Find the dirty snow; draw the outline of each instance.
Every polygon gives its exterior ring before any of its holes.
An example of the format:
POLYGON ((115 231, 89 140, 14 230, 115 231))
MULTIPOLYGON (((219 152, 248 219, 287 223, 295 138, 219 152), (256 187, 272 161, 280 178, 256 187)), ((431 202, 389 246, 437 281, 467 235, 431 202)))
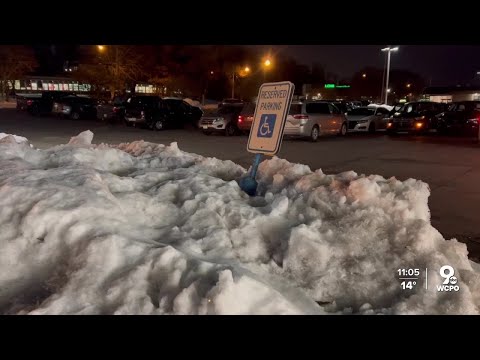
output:
POLYGON ((250 198, 239 189, 237 181, 247 171, 235 163, 182 152, 174 142, 168 146, 141 141, 117 145, 92 145, 93 133, 87 131, 71 139, 70 143, 44 150, 33 149, 27 141, 6 136, 0 142, 0 313, 9 314, 346 314, 478 314, 480 305, 480 268, 468 260, 466 246, 454 239, 447 240, 431 225, 428 205, 429 189, 427 184, 411 179, 403 182, 374 175, 364 176, 351 172, 329 175, 277 158, 262 162, 258 171, 259 196, 250 198), (458 293, 438 293, 434 287, 442 283, 438 270, 443 265, 454 266, 460 289, 458 293), (397 268, 419 268, 422 272, 415 290, 401 290, 397 268), (425 289, 424 268, 429 268, 429 290, 425 289))

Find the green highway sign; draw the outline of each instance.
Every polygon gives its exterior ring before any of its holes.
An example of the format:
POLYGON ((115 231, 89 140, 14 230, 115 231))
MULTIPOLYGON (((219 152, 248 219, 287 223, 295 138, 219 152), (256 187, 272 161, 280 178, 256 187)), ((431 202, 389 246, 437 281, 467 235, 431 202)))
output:
POLYGON ((326 84, 324 85, 325 89, 335 88, 335 84, 326 84))

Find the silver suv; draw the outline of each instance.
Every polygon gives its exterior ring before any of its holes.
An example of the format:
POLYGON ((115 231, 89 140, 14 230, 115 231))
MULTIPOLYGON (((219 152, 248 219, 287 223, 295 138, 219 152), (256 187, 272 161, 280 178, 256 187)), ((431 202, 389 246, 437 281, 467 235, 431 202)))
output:
POLYGON ((330 134, 338 134, 344 136, 347 132, 347 120, 345 116, 334 104, 323 101, 296 101, 291 103, 289 114, 286 121, 284 135, 291 136, 309 137, 313 142, 317 141, 319 136, 330 134))
POLYGON ((219 109, 210 114, 206 114, 200 119, 199 126, 202 130, 204 134, 209 135, 213 133, 222 133, 227 136, 231 136, 236 134, 239 132, 237 123, 239 114, 243 107, 243 103, 222 103, 219 109))

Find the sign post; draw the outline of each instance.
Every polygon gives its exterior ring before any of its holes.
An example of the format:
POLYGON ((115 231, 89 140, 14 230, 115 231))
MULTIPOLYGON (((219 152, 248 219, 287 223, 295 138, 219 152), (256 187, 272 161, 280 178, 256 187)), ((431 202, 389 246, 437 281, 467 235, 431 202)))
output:
POLYGON ((263 155, 273 156, 280 151, 284 130, 286 120, 294 92, 294 84, 290 82, 277 82, 275 83, 264 83, 260 88, 253 121, 247 146, 247 150, 252 153, 256 154, 254 160, 250 174, 246 177, 242 178, 239 183, 241 189, 251 196, 256 195, 257 183, 255 179, 257 170, 263 155))

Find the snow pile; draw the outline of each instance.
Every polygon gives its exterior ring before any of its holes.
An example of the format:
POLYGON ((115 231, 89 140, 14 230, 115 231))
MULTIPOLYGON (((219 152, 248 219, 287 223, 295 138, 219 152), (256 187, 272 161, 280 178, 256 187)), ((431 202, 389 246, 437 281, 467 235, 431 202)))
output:
POLYGON ((480 274, 468 260, 466 246, 454 240, 447 241, 431 226, 428 205, 429 188, 426 184, 412 179, 402 182, 377 176, 359 176, 353 172, 329 175, 277 158, 261 163, 258 175, 260 197, 250 198, 239 189, 237 181, 246 171, 235 163, 182 152, 175 143, 167 146, 140 141, 116 146, 90 144, 94 134, 85 131, 67 144, 44 150, 33 149, 25 142, 0 141, 0 313, 61 314, 313 314, 332 313, 443 314, 478 313, 480 302, 480 274), (414 290, 401 290, 397 268, 429 268, 429 290, 421 276, 414 290), (442 283, 438 270, 443 265, 454 266, 461 291, 454 293, 438 293, 433 285, 442 283))
POLYGON ((196 107, 201 109, 202 108, 202 104, 199 101, 188 98, 184 98, 183 100, 192 106, 196 107))
POLYGON ((24 137, 13 135, 8 134, 4 133, 0 133, 0 141, 6 142, 10 142, 11 141, 19 143, 24 142, 28 142, 28 139, 24 137))
POLYGON ((393 108, 394 107, 386 104, 370 104, 366 107, 372 108, 376 108, 381 107, 387 109, 389 111, 391 111, 393 108))

